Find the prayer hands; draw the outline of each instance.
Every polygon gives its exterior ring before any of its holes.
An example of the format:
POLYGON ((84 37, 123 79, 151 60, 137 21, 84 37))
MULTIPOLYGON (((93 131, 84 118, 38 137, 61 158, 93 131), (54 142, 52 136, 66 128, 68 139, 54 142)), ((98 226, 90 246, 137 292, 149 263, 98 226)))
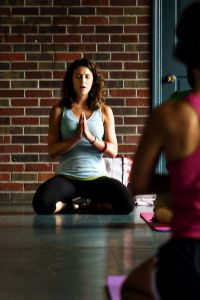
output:
POLYGON ((81 139, 84 136, 89 142, 93 137, 88 128, 87 122, 86 118, 85 113, 81 113, 79 120, 78 132, 81 139))

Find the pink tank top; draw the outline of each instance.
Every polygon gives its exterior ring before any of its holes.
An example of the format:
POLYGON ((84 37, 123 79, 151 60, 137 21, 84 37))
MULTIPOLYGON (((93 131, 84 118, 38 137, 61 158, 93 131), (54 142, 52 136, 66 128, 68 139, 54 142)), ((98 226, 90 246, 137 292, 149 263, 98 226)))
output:
MULTIPOLYGON (((170 162, 168 165, 168 169, 170 176, 170 190, 173 209, 174 215, 171 226, 172 226, 172 236, 175 237, 196 238, 200 238, 200 146, 199 144, 194 152, 186 158, 170 162)), ((189 93, 186 98, 200 117, 200 96, 196 95, 193 93, 189 93)))

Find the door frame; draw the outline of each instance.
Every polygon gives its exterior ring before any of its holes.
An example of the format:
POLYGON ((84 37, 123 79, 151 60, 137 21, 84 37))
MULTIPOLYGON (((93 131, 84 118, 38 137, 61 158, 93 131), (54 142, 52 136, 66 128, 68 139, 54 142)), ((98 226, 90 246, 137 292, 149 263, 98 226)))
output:
MULTIPOLYGON (((162 59, 161 61, 162 55, 162 0, 153 0, 152 3, 152 74, 151 79, 152 77, 151 84, 151 102, 150 104, 152 109, 161 104, 163 99, 162 98, 162 59)), ((159 159, 159 161, 156 168, 156 172, 161 173, 163 173, 163 159, 159 159)))
POLYGON ((153 0, 152 3, 152 80, 151 105, 152 109, 161 104, 162 102, 162 81, 161 83, 162 77, 162 59, 161 61, 162 53, 162 0, 153 0))

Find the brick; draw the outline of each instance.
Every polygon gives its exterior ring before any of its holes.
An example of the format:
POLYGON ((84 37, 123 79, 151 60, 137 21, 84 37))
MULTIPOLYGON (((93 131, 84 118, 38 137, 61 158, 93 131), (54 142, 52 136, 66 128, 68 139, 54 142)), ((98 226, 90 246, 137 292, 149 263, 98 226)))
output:
POLYGON ((4 136, 0 136, 0 143, 2 144, 6 144, 10 143, 11 139, 10 140, 10 136, 8 136, 2 135, 4 136))
POLYGON ((30 115, 34 116, 37 115, 35 116, 49 115, 49 113, 50 109, 48 108, 44 108, 38 107, 40 108, 34 107, 36 108, 27 108, 26 111, 26 115, 30 115))
POLYGON ((113 79, 119 79, 121 78, 126 79, 130 78, 131 79, 135 79, 136 77, 136 72, 134 71, 111 71, 110 74, 110 78, 113 79))
POLYGON ((54 43, 80 43, 81 41, 81 35, 67 34, 68 35, 64 34, 66 35, 54 35, 53 38, 54 43))
POLYGON ((35 146, 31 145, 32 146, 28 145, 25 145, 24 148, 24 152, 27 153, 47 153, 47 145, 33 145, 35 146))
MULTIPOLYGON (((120 16, 112 17, 112 16, 108 19, 110 20, 110 24, 125 24, 123 25, 132 24, 136 24, 136 17, 134 16, 120 16)), ((124 26, 125 28, 127 27, 125 26, 124 26)))
POLYGON ((94 31, 98 34, 99 33, 103 34, 101 33, 110 34, 122 34, 123 32, 123 26, 113 26, 107 25, 109 26, 102 25, 100 26, 96 26, 96 31, 94 31))
POLYGON ((150 97, 150 89, 144 89, 140 90, 137 90, 137 96, 140 97, 150 97))
POLYGON ((108 18, 104 16, 88 16, 86 17, 82 17, 81 20, 81 24, 92 24, 90 25, 94 24, 92 25, 103 24, 108 24, 109 22, 108 18))
POLYGON ((12 173, 11 180, 16 182, 20 181, 27 182, 31 181, 35 181, 37 180, 37 176, 36 174, 22 173, 12 173))
MULTIPOLYGON (((11 163, 10 162, 10 155, 8 154, 0 154, 0 162, 6 163, 7 162, 11 163)), ((3 171, 0 167, 0 172, 2 172, 3 171)), ((10 170, 6 171, 9 172, 9 171, 10 170)), ((0 166, 1 168, 1 164, 0 166)))
POLYGON ((123 52, 124 50, 124 44, 98 44, 97 47, 98 51, 104 52, 102 51, 109 52, 123 52))
POLYGON ((0 152, 3 153, 22 153, 23 151, 23 146, 21 145, 0 145, 0 152))
POLYGON ((151 85, 150 84, 149 80, 127 80, 125 81, 124 82, 124 87, 127 88, 135 88, 133 89, 142 88, 147 88, 151 85))
POLYGON ((12 108, 8 107, 10 108, 2 108, 0 111, 0 116, 7 116, 5 115, 10 116, 24 115, 24 108, 12 108))
POLYGON ((15 162, 24 162, 22 163, 29 162, 35 162, 39 161, 38 156, 39 155, 33 154, 29 154, 25 153, 27 154, 22 154, 14 155, 13 153, 12 157, 12 161, 15 162))
POLYGON ((66 27, 64 26, 40 26, 39 29, 39 33, 42 34, 49 33, 47 34, 52 33, 52 34, 59 33, 66 33, 66 27))
POLYGON ((107 6, 108 4, 108 0, 82 0, 82 4, 85 6, 91 6, 89 5, 94 6, 107 6))
POLYGON ((118 60, 127 61, 138 61, 138 54, 136 53, 112 53, 111 56, 111 60, 116 61, 114 60, 120 61, 118 60))
POLYGON ((13 7, 12 10, 12 15, 37 15, 39 14, 39 8, 37 7, 38 8, 34 7, 16 7, 18 8, 13 7))
POLYGON ((46 34, 44 35, 26 35, 26 37, 25 41, 29 43, 29 42, 32 43, 51 43, 52 41, 52 35, 46 34))
POLYGON ((26 164, 25 169, 25 171, 38 172, 51 172, 52 170, 52 164, 48 163, 32 163, 30 164, 26 164))
POLYGON ((112 35, 111 38, 111 43, 134 43, 138 42, 138 35, 134 34, 130 35, 112 35))
POLYGON ((59 103, 60 99, 59 97, 59 99, 53 98, 54 99, 50 98, 44 98, 40 100, 40 106, 43 107, 41 106, 46 106, 51 107, 59 103))
POLYGON ((23 89, 30 88, 37 88, 38 84, 36 80, 35 81, 31 80, 33 81, 22 80, 20 81, 14 80, 16 81, 12 81, 11 84, 11 88, 17 89, 18 88, 25 88, 23 89))
POLYGON ((67 8, 63 7, 40 7, 40 15, 51 15, 49 16, 56 15, 67 15, 67 8))
POLYGON ((75 25, 77 26, 68 26, 67 31, 68 29, 68 33, 72 34, 76 34, 79 33, 77 34, 88 33, 86 34, 94 33, 94 27, 92 26, 79 26, 75 25))
POLYGON ((127 125, 142 125, 146 123, 146 117, 136 117, 130 116, 132 117, 125 117, 124 120, 124 124, 127 125))
POLYGON ((0 53, 0 61, 24 61, 25 59, 25 54, 23 53, 0 53))
POLYGON ((8 34, 9 32, 9 26, 1 26, 0 29, 0 33, 4 34, 8 34))
POLYGON ((81 54, 79 53, 55 53, 54 55, 54 59, 57 61, 72 61, 78 59, 82 58, 81 57, 81 54))
POLYGON ((7 17, 1 17, 1 24, 11 24, 9 25, 14 24, 23 24, 23 17, 17 17, 11 16, 13 17, 7 16, 9 17, 5 16, 7 17))
POLYGON ((134 108, 130 107, 113 107, 113 111, 115 116, 117 115, 121 115, 123 116, 128 115, 132 115, 132 116, 136 115, 136 108, 132 107, 134 108))
POLYGON ((95 42, 94 44, 89 43, 91 44, 87 44, 85 43, 83 44, 73 44, 69 46, 69 51, 72 52, 95 52, 96 50, 96 46, 95 42))
POLYGON ((2 118, 1 116, 0 121, 0 125, 9 125, 10 123, 10 117, 4 117, 2 118))
POLYGON ((115 97, 134 97, 136 95, 136 91, 133 89, 113 89, 115 90, 110 90, 109 92, 110 96, 115 97))
POLYGON ((52 23, 51 18, 52 17, 43 17, 45 16, 39 17, 32 17, 28 16, 30 17, 25 17, 24 20, 24 24, 37 24, 41 25, 42 24, 46 24, 44 25, 50 24, 52 23))
POLYGON ((12 31, 10 31, 14 34, 28 34, 37 33, 38 29, 37 30, 37 26, 29 26, 31 25, 27 26, 28 25, 24 26, 22 25, 20 26, 12 26, 12 31))
POLYGON ((0 72, 0 78, 3 79, 23 79, 24 77, 24 72, 14 72, 11 71, 7 72, 0 72))
POLYGON ((38 143, 39 140, 38 136, 28 136, 22 135, 24 136, 13 136, 12 139, 12 143, 15 144, 34 144, 38 143))
POLYGON ((110 3, 111 6, 117 6, 115 5, 120 6, 135 6, 136 4, 136 0, 111 0, 110 3))
POLYGON ((28 106, 36 106, 38 105, 38 101, 37 97, 36 99, 30 98, 32 99, 22 98, 14 98, 12 99, 11 100, 11 105, 14 106, 23 106, 21 107, 28 106))
POLYGON ((41 173, 38 175, 38 179, 40 182, 44 182, 44 181, 48 180, 48 179, 53 177, 53 173, 52 172, 50 173, 41 173))
POLYGON ((13 127, 9 126, 10 127, 6 126, 6 127, 1 126, 0 129, 0 134, 17 134, 19 135, 23 133, 23 128, 21 127, 15 127, 17 126, 13 127))
POLYGON ((12 46, 7 44, 3 44, 5 45, 1 44, 0 47, 0 52, 11 52, 12 50, 12 46))
POLYGON ((53 54, 51 53, 28 53, 27 56, 27 60, 30 61, 52 61, 53 59, 53 54))
POLYGON ((133 107, 136 106, 134 107, 143 106, 148 106, 149 104, 149 98, 129 98, 127 99, 126 100, 126 105, 129 106, 133 107))
POLYGON ((80 0, 66 0, 68 1, 64 0, 54 0, 54 5, 57 6, 68 6, 66 7, 71 6, 80 6, 80 0))
POLYGON ((3 182, 5 183, 0 183, 0 191, 23 191, 23 183, 7 183, 3 182))
POLYGON ((64 16, 54 17, 53 19, 53 23, 54 25, 67 24, 71 25, 72 24, 80 24, 80 17, 78 16, 73 16, 67 15, 69 16, 64 16))
POLYGON ((149 6, 145 7, 146 6, 142 7, 136 6, 134 7, 135 6, 128 8, 124 8, 124 11, 125 15, 150 15, 150 10, 149 6))
POLYGON ((4 163, 0 165, 1 166, 0 170, 2 171, 0 172, 15 172, 13 171, 17 172, 15 171, 19 172, 23 172, 24 170, 24 165, 22 164, 12 164, 4 163))
MULTIPOLYGON (((26 117, 20 118, 15 117, 13 118, 12 119, 12 125, 38 125, 39 123, 39 118, 30 118, 26 117)), ((18 141, 21 140, 19 139, 23 137, 19 137, 18 141)))
POLYGON ((123 15, 123 7, 97 7, 96 10, 96 15, 112 15, 110 16, 117 15, 123 15))
POLYGON ((148 115, 149 113, 149 107, 139 107, 137 110, 137 115, 141 115, 139 116, 144 115, 148 115))
POLYGON ((10 84, 10 82, 8 81, 0 81, 0 88, 9 88, 10 84))
POLYGON ((33 197, 33 193, 27 193, 25 189, 25 185, 24 188, 24 189, 23 193, 14 193, 16 192, 11 193, 11 203, 14 204, 19 204, 17 205, 22 204, 24 206, 26 204, 30 206, 30 205, 32 202, 33 197))
POLYGON ((59 80, 45 80, 47 81, 41 80, 39 83, 39 88, 53 88, 51 89, 55 88, 59 88, 60 89, 62 85, 62 82, 59 80))
POLYGON ((68 10, 68 14, 71 15, 95 15, 95 7, 69 7, 68 10))
POLYGON ((46 90, 28 90, 26 91, 25 92, 25 97, 35 97, 33 98, 38 97, 50 97, 52 93, 50 92, 52 91, 46 90))
POLYGON ((12 176, 8 173, 0 173, 0 182, 6 181, 10 181, 11 177, 12 176))
POLYGON ((32 70, 37 69, 37 64, 36 62, 32 63, 33 62, 29 63, 31 62, 23 62, 17 63, 19 62, 13 62, 15 63, 11 63, 11 70, 32 70))

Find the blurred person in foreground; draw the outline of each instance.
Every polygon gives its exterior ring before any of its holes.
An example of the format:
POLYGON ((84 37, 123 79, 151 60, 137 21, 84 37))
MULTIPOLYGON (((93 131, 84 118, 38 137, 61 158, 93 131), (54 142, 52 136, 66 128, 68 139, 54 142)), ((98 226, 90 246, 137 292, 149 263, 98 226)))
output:
POLYGON ((123 300, 134 300, 154 299, 171 300, 175 299, 188 300, 195 300, 200 299, 200 2, 194 2, 184 10, 177 28, 177 43, 175 53, 176 57, 187 66, 189 82, 192 88, 180 101, 167 101, 155 109, 150 116, 136 154, 132 171, 132 191, 133 195, 152 192, 159 194, 169 194, 172 208, 171 231, 171 237, 157 252, 156 256, 143 263, 131 272, 123 284, 121 291, 123 300), (155 168, 161 151, 165 153, 169 175, 155 175, 155 168))

